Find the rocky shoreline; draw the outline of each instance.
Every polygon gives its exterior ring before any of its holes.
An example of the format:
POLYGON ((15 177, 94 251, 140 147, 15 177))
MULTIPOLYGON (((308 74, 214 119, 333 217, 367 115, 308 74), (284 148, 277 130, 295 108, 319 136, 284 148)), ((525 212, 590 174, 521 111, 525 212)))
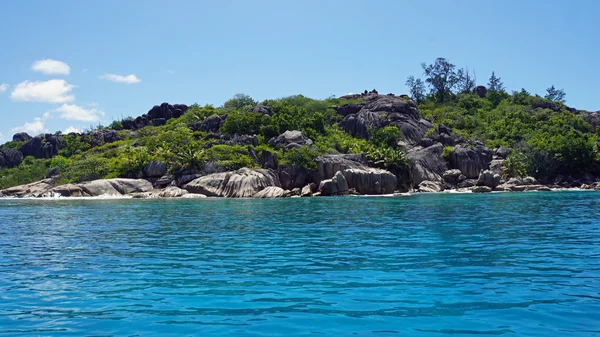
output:
MULTIPOLYGON (((363 195, 391 195, 407 193, 393 189, 397 183, 394 175, 382 170, 362 167, 344 168, 342 159, 338 158, 338 164, 342 169, 335 172, 330 178, 321 180, 319 184, 312 182, 301 188, 283 189, 275 170, 265 169, 251 169, 245 168, 235 171, 218 173, 202 176, 178 186, 176 180, 164 188, 160 188, 145 179, 131 179, 125 178, 103 179, 73 184, 59 185, 59 177, 53 177, 29 184, 17 186, 0 191, 0 198, 47 198, 66 197, 70 198, 91 197, 127 197, 143 199, 162 198, 276 198, 363 195)), ((600 191, 600 183, 577 186, 566 186, 557 184, 545 185, 530 177, 521 179, 513 178, 501 184, 498 175, 494 176, 490 171, 482 171, 477 182, 462 180, 462 176, 454 177, 459 173, 451 170, 444 175, 445 183, 426 181, 421 182, 417 189, 408 190, 409 193, 428 193, 461 192, 465 193, 516 192, 564 190, 576 189, 600 191)))

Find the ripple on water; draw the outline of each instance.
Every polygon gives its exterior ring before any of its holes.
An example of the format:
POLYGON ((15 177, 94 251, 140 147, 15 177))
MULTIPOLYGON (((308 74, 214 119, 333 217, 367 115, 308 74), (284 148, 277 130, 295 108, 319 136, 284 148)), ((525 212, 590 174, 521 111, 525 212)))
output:
POLYGON ((535 336, 600 336, 600 257, 599 194, 580 192, 463 194, 416 195, 379 198, 314 198, 267 200, 59 200, 0 200, 0 335, 80 336, 85 335, 120 336, 148 335, 257 336, 353 335, 364 336, 514 335, 535 336))

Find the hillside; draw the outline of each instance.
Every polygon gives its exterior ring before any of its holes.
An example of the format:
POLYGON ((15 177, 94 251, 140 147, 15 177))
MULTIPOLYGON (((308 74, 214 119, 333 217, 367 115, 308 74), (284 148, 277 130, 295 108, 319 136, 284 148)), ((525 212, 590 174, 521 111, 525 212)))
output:
MULTIPOLYGON (((482 170, 490 169, 504 181, 512 177, 533 176, 543 183, 570 186, 595 182, 600 166, 597 126, 598 114, 572 109, 562 103, 532 95, 523 90, 509 94, 503 91, 494 93, 479 87, 472 91, 451 95, 442 102, 433 95, 424 96, 417 104, 407 96, 381 95, 375 91, 321 100, 311 99, 300 95, 257 102, 245 95, 237 95, 219 107, 162 103, 137 118, 129 118, 80 134, 49 134, 32 137, 21 133, 0 147, 0 189, 41 180, 47 176, 57 176, 61 184, 118 177, 147 179, 154 184, 195 178, 213 173, 231 171, 246 167, 272 169, 287 184, 286 188, 301 188, 319 175, 323 167, 316 158, 329 154, 364 154, 367 165, 389 171, 397 177, 397 190, 404 191, 419 187, 422 182, 452 183, 452 178, 444 177, 445 172, 452 169, 459 170, 460 180, 465 187, 472 186, 482 170)), ((455 181, 454 188, 462 185, 455 181)))

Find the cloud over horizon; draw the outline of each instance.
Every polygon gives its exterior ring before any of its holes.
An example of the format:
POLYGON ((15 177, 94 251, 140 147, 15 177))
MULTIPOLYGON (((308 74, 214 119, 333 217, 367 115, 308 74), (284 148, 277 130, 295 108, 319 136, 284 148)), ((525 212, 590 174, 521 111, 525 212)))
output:
POLYGON ((42 117, 35 117, 33 122, 26 122, 22 125, 14 128, 10 131, 14 132, 12 133, 25 132, 33 136, 48 132, 44 124, 45 119, 49 118, 49 113, 45 112, 42 117))
POLYGON ((43 60, 39 60, 35 61, 31 68, 32 71, 39 72, 48 75, 70 75, 70 67, 65 63, 60 61, 49 59, 45 59, 43 60))
POLYGON ((105 115, 104 111, 96 106, 88 109, 74 104, 64 104, 53 110, 60 113, 59 118, 61 119, 74 121, 93 122, 100 122, 100 117, 105 115))
POLYGON ((71 91, 75 86, 67 83, 65 80, 59 79, 54 79, 46 81, 24 81, 16 85, 10 96, 11 100, 15 101, 36 102, 41 102, 59 104, 73 101, 75 98, 71 91))
POLYGON ((82 133, 82 130, 77 128, 73 126, 70 126, 63 130, 63 134, 76 133, 82 133))
POLYGON ((132 84, 136 84, 141 82, 141 78, 140 80, 136 75, 132 74, 124 76, 123 75, 113 74, 107 74, 109 73, 99 76, 100 79, 102 79, 118 83, 132 84))

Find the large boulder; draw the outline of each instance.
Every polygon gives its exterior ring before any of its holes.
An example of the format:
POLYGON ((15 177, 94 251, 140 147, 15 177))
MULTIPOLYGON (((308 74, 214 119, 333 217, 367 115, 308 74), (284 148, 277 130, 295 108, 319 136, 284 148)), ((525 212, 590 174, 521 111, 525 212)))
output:
POLYGON ((93 147, 99 146, 108 143, 116 142, 123 139, 115 130, 94 130, 82 135, 81 136, 81 141, 87 141, 93 147))
POLYGON ((391 95, 380 95, 373 93, 369 93, 361 97, 365 100, 363 103, 335 107, 336 111, 344 117, 340 124, 342 128, 353 136, 359 138, 369 139, 371 135, 370 130, 392 125, 398 127, 401 138, 409 143, 414 144, 418 143, 424 135, 433 125, 426 120, 420 119, 416 104, 412 101, 402 97, 391 95))
POLYGON ((361 168, 352 168, 341 171, 346 180, 349 188, 354 188, 359 194, 368 195, 392 194, 396 189, 397 183, 397 177, 392 173, 383 169, 365 167, 361 168))
POLYGON ((443 145, 439 143, 435 144, 426 148, 424 148, 419 146, 412 149, 407 152, 407 159, 409 174, 413 187, 418 187, 422 181, 427 181, 442 182, 442 175, 448 170, 446 163, 442 157, 443 145))
POLYGON ((206 118, 201 122, 193 124, 189 126, 192 130, 196 131, 200 131, 213 133, 217 133, 224 122, 227 115, 222 116, 218 116, 210 116, 206 118))
POLYGON ((466 179, 460 170, 456 169, 452 169, 444 172, 442 177, 445 182, 451 184, 456 184, 460 182, 462 176, 466 179))
POLYGON ((474 91, 480 98, 484 98, 486 97, 487 89, 485 86, 480 85, 476 87, 474 91))
POLYGON ((29 141, 32 137, 28 134, 24 132, 20 132, 22 133, 17 133, 13 135, 13 141, 18 142, 25 142, 29 141))
POLYGON ((304 146, 309 146, 313 144, 312 140, 303 135, 301 131, 294 130, 290 131, 288 130, 276 137, 271 138, 269 141, 269 145, 278 148, 283 148, 287 149, 294 148, 298 148, 304 146))
POLYGON ((314 176, 314 180, 316 184, 319 184, 321 180, 332 178, 336 172, 354 168, 362 168, 367 166, 367 160, 364 152, 359 154, 335 154, 319 156, 315 159, 318 169, 314 176))
POLYGON ((274 186, 269 186, 258 192, 253 195, 254 198, 280 198, 285 196, 285 190, 280 187, 274 186))
POLYGON ((175 186, 169 186, 166 188, 158 194, 159 197, 164 198, 176 198, 181 197, 189 193, 187 190, 181 189, 175 186))
POLYGON ((47 134, 38 136, 32 138, 20 147, 19 150, 23 155, 24 157, 31 156, 38 158, 51 158, 57 154, 62 142, 61 138, 62 137, 58 135, 47 134))
POLYGON ((197 193, 215 197, 232 197, 236 198, 251 197, 259 191, 269 186, 281 186, 276 172, 271 170, 263 169, 253 169, 244 168, 235 171, 216 173, 200 177, 184 185, 184 189, 191 193, 197 193))
POLYGON ((422 181, 418 186, 418 192, 431 193, 441 192, 445 190, 444 189, 443 185, 439 182, 435 181, 422 181))
POLYGON ((263 169, 272 169, 276 170, 278 167, 278 162, 277 153, 274 153, 270 151, 263 149, 261 152, 260 162, 263 169))
POLYGON ((144 167, 143 172, 146 177, 161 177, 167 174, 167 165, 165 162, 161 161, 151 161, 144 167))
POLYGON ((320 193, 324 196, 328 196, 347 195, 349 192, 349 187, 347 182, 342 172, 338 171, 332 178, 321 181, 319 188, 320 193))
POLYGON ((489 168, 490 163, 492 160, 492 151, 480 144, 474 146, 470 146, 465 144, 459 144, 450 152, 450 164, 452 168, 459 169, 467 178, 472 179, 478 178, 480 172, 489 168))
POLYGON ((485 170, 480 173, 480 174, 478 178, 477 185, 480 186, 486 186, 491 188, 495 188, 499 185, 500 185, 501 176, 489 170, 485 170))
POLYGON ((87 194, 91 196, 114 195, 116 196, 129 194, 133 193, 148 192, 152 191, 153 187, 149 181, 142 179, 136 179, 116 178, 114 179, 102 179, 76 184, 87 194))
POLYGON ((50 178, 28 184, 16 186, 0 191, 1 195, 9 197, 40 197, 47 194, 52 188, 56 186, 57 179, 53 178, 50 178))
POLYGON ((23 154, 19 151, 13 149, 7 148, 0 148, 0 168, 4 167, 11 168, 19 166, 23 160, 23 154))

